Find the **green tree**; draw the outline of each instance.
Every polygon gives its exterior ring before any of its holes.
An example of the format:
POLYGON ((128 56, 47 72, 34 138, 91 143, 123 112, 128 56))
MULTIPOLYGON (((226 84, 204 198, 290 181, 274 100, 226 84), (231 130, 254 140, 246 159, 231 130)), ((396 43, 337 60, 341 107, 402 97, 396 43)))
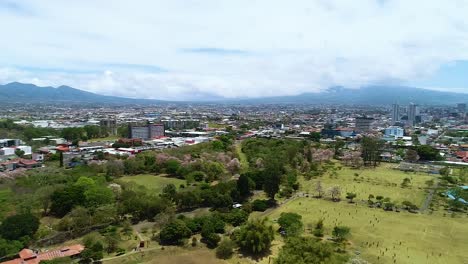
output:
POLYGON ((437 149, 431 146, 427 145, 419 145, 421 146, 417 146, 415 150, 416 150, 420 158, 420 160, 427 161, 435 161, 440 160, 442 159, 437 149))
POLYGON ((172 201, 175 200, 177 192, 176 186, 173 184, 168 184, 163 188, 162 192, 162 196, 167 199, 172 201))
POLYGON ((180 162, 178 160, 172 159, 170 160, 169 160, 165 163, 166 171, 169 174, 175 175, 179 169, 180 167, 180 162))
POLYGON ((241 174, 238 180, 237 181, 237 190, 238 190, 241 197, 244 198, 248 197, 251 193, 251 191, 255 184, 246 174, 241 174))
POLYGON ((334 253, 334 248, 329 244, 325 243, 321 243, 315 239, 311 237, 292 237, 288 238, 285 244, 281 249, 279 253, 278 258, 273 262, 276 264, 288 264, 292 263, 297 264, 314 264, 333 263, 337 264, 346 262, 346 256, 341 256, 338 254, 334 253))
POLYGON ((11 256, 16 254, 23 248, 23 244, 19 241, 15 240, 7 240, 0 237, 0 256, 11 256))
POLYGON ((21 158, 25 155, 25 152, 23 150, 19 149, 15 149, 15 155, 21 158))
POLYGON ((297 236, 301 234, 303 230, 302 216, 296 213, 286 213, 282 212, 278 220, 278 224, 280 225, 281 229, 285 231, 287 237, 288 236, 297 236))
POLYGON ((380 161, 380 155, 382 151, 383 147, 383 143, 380 139, 372 137, 363 137, 361 141, 362 156, 364 163, 364 165, 369 166, 377 166, 377 165, 380 161))
POLYGON ((274 239, 274 234, 273 227, 267 224, 265 219, 257 219, 248 222, 238 230, 235 234, 235 240, 239 247, 244 251, 253 254, 259 254, 264 252, 270 249, 272 240, 274 239))
POLYGON ((109 204, 113 203, 114 199, 114 194, 112 190, 110 188, 101 186, 95 186, 97 185, 89 187, 87 190, 84 191, 85 203, 86 207, 91 207, 96 208, 102 205, 109 204))
POLYGON ((348 199, 350 203, 353 203, 353 199, 357 196, 356 195, 355 193, 350 193, 348 192, 346 196, 346 199, 348 199))
POLYGON ((217 248, 216 251, 216 256, 221 259, 230 259, 232 256, 234 252, 235 243, 229 239, 223 239, 217 248))
POLYGON ((0 228, 0 236, 6 239, 11 240, 16 240, 21 238, 27 236, 31 238, 39 227, 39 219, 33 215, 29 213, 21 214, 13 215, 8 217, 1 223, 0 228))
POLYGON ((184 244, 184 239, 186 239, 190 237, 192 233, 191 232, 191 231, 187 226, 184 221, 177 219, 172 222, 166 225, 161 231, 159 236, 162 244, 173 245, 180 245, 184 244))
POLYGON ((345 226, 335 226, 332 232, 333 238, 336 240, 334 241, 341 242, 346 240, 346 239, 350 234, 350 228, 345 226))
POLYGON ((81 258, 81 262, 86 263, 92 263, 97 262, 103 258, 104 245, 99 240, 88 245, 85 245, 85 249, 81 252, 80 256, 81 258))

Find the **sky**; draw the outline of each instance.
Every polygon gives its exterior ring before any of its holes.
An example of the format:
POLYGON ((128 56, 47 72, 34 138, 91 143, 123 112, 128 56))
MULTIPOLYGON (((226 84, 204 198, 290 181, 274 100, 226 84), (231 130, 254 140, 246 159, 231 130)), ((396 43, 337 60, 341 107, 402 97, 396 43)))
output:
POLYGON ((0 0, 0 84, 16 81, 45 86, 67 85, 87 91, 116 96, 173 100, 187 100, 211 98, 239 98, 290 95, 322 91, 335 85, 358 89, 363 86, 380 84, 414 86, 423 88, 468 93, 468 0, 289 0, 102 0, 0 0))

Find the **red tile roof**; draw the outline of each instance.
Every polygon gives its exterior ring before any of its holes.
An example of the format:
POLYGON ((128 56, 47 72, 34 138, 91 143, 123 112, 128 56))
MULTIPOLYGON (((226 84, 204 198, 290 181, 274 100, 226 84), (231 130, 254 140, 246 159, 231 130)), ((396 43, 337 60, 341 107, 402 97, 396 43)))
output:
POLYGON ((80 254, 84 250, 85 246, 78 244, 74 245, 68 246, 58 249, 55 249, 50 251, 38 253, 37 254, 33 251, 29 249, 24 249, 19 252, 19 258, 3 262, 0 263, 1 264, 39 264, 43 260, 52 260, 58 258, 73 256, 80 254))

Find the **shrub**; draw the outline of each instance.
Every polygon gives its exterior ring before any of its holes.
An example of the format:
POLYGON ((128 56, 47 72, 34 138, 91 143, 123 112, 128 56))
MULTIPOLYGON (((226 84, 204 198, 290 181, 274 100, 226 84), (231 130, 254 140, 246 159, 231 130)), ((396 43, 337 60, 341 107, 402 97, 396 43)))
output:
POLYGON ((226 239, 221 242, 216 250, 216 256, 221 259, 230 259, 232 256, 234 252, 234 248, 235 246, 234 242, 228 239, 226 239))
POLYGON ((253 211, 260 211, 262 212, 269 208, 269 205, 267 200, 260 200, 258 199, 253 201, 252 206, 253 211))

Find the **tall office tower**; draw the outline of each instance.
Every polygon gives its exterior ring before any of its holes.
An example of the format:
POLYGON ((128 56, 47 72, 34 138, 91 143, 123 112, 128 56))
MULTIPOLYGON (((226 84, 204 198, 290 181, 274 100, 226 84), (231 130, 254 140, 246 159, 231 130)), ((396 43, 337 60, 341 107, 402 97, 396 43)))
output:
POLYGON ((463 104, 457 104, 457 107, 458 113, 463 114, 467 113, 466 112, 466 104, 462 103, 463 104))
POLYGON ((393 104, 392 107, 392 120, 393 124, 394 124, 400 121, 400 109, 398 104, 393 104))
POLYGON ((358 117, 354 120, 356 121, 355 128, 355 130, 358 132, 367 132, 371 130, 372 124, 374 121, 374 119, 372 118, 362 117, 358 117))
POLYGON ((419 110, 417 105, 413 103, 412 102, 409 106, 408 111, 408 122, 410 126, 412 126, 414 125, 416 121, 416 117, 418 114, 419 110))

